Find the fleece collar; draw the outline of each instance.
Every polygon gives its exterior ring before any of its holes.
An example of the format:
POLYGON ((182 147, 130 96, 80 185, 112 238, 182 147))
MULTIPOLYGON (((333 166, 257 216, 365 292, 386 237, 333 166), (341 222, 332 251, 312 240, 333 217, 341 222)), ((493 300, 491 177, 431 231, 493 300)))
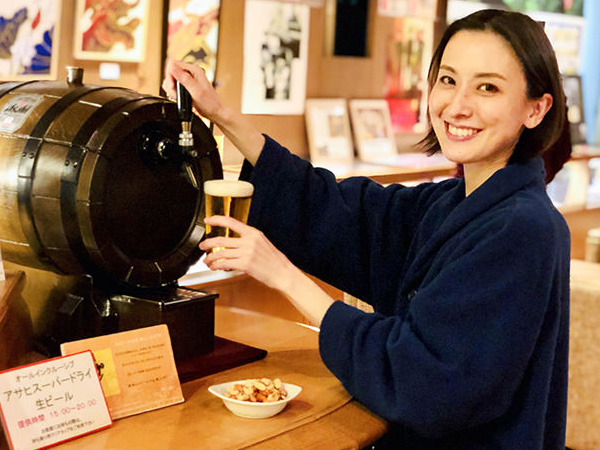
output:
POLYGON ((459 232, 469 223, 487 211, 524 188, 533 184, 544 190, 545 173, 543 161, 540 156, 522 164, 511 164, 493 174, 490 178, 465 199, 464 179, 435 201, 438 205, 432 204, 423 218, 422 224, 424 228, 425 234, 428 238, 423 246, 419 250, 413 262, 407 272, 404 285, 413 286, 418 285, 425 275, 431 264, 433 259, 443 245, 454 235, 459 232))

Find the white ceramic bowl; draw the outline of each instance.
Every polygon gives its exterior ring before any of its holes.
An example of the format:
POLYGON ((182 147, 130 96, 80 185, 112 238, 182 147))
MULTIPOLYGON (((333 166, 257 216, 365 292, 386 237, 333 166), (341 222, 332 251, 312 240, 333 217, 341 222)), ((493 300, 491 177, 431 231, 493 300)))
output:
POLYGON ((274 402, 257 402, 243 401, 227 397, 225 394, 230 386, 236 384, 244 384, 246 380, 241 380, 210 386, 208 389, 210 393, 221 399, 226 407, 235 415, 246 418, 254 418, 258 419, 271 417, 282 411, 288 403, 292 400, 301 392, 302 388, 293 384, 283 383, 288 395, 285 399, 274 402))

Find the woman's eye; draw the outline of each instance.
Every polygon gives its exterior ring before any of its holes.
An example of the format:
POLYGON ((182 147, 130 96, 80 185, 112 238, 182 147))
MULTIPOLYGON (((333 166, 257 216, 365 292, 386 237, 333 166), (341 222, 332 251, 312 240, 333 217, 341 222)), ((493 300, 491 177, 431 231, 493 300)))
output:
POLYGON ((451 77, 447 75, 441 75, 438 80, 441 84, 450 85, 454 85, 455 83, 454 79, 451 77))
POLYGON ((484 83, 478 87, 478 90, 489 93, 498 92, 498 87, 492 84, 488 83, 484 83))

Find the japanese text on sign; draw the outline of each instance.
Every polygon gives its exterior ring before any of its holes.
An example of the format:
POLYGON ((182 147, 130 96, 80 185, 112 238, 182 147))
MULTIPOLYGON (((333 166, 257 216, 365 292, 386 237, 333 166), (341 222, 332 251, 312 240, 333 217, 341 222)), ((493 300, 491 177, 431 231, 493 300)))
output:
POLYGON ((14 450, 32 450, 48 446, 110 426, 112 422, 100 384, 92 354, 90 351, 69 356, 43 361, 37 364, 21 367, 0 373, 0 409, 3 425, 7 433, 9 443, 14 450))

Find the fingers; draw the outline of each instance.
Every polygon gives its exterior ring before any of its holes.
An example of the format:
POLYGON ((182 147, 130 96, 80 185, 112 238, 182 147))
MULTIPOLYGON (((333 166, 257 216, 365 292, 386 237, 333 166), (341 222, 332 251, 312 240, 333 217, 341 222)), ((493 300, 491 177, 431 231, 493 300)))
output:
POLYGON ((235 238, 218 237, 207 239, 200 244, 200 249, 207 252, 204 263, 210 270, 240 270, 247 273, 247 268, 248 262, 251 258, 252 251, 254 247, 252 244, 244 243, 241 238, 235 238))
POLYGON ((245 266, 248 260, 256 249, 262 235, 260 231, 241 222, 236 219, 226 216, 213 216, 205 219, 205 223, 212 226, 216 226, 228 228, 238 236, 234 237, 225 237, 221 236, 204 239, 199 245, 200 249, 208 253, 204 262, 210 269, 215 270, 232 269, 245 270, 245 266), (217 251, 210 253, 212 249, 217 249, 217 251))
POLYGON ((291 265, 290 260, 271 243, 261 231, 229 217, 221 216, 213 216, 204 221, 211 225, 226 226, 238 233, 240 237, 217 237, 207 239, 200 244, 200 248, 205 251, 216 250, 205 257, 204 262, 211 270, 238 270, 252 277, 270 287, 277 289, 285 288, 288 278, 280 276, 287 271, 291 265))
POLYGON ((218 215, 205 218, 205 223, 212 226, 219 226, 231 229, 233 231, 241 236, 253 230, 259 231, 254 228, 234 218, 227 216, 220 216, 218 215))
POLYGON ((207 253, 213 249, 220 249, 227 248, 231 249, 238 248, 239 244, 239 238, 219 237, 212 238, 208 238, 204 240, 199 244, 199 248, 207 253))
POLYGON ((235 251, 228 248, 218 246, 214 247, 211 246, 210 248, 217 248, 217 250, 211 253, 207 253, 206 257, 205 257, 203 262, 209 269, 214 270, 229 270, 238 269, 235 263, 240 259, 235 255, 235 251))
MULTIPOLYGON (((259 232, 253 228, 233 218, 226 216, 213 216, 205 219, 205 223, 208 225, 228 228, 239 236, 246 236, 253 231, 259 232)), ((214 248, 238 248, 240 244, 240 240, 238 237, 234 238, 226 237, 214 237, 203 240, 199 246, 201 250, 208 252, 214 248)))
POLYGON ((166 61, 164 78, 162 84, 162 88, 167 94, 169 98, 175 98, 176 93, 176 89, 175 85, 177 80, 189 90, 192 89, 192 85, 193 81, 202 82, 205 77, 204 73, 204 69, 197 65, 185 62, 169 59, 166 61))

